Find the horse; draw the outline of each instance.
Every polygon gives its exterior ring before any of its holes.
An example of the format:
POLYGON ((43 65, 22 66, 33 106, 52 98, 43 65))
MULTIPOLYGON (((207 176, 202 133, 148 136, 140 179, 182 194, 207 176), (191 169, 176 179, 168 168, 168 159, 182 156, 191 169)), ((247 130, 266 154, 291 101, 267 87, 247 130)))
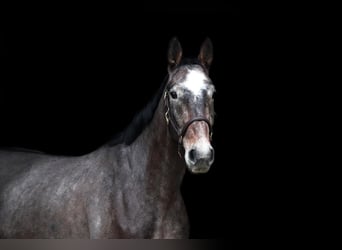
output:
POLYGON ((181 192, 181 184, 187 171, 193 174, 200 174, 208 172, 214 161, 214 149, 212 145, 212 130, 214 122, 214 102, 213 95, 216 90, 208 73, 213 59, 213 47, 210 37, 205 38, 200 47, 198 55, 194 57, 183 57, 183 50, 177 36, 168 40, 166 76, 158 91, 143 109, 135 115, 129 125, 114 137, 88 153, 80 155, 61 155, 25 150, 17 150, 6 148, 0 149, 0 238, 23 238, 60 239, 64 238, 93 239, 189 239, 189 219, 181 192))

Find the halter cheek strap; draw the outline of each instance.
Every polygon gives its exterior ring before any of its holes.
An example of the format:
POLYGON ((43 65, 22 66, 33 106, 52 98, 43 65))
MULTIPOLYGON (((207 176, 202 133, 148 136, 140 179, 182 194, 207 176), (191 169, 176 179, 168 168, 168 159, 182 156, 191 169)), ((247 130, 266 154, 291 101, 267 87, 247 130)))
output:
POLYGON ((164 96, 165 105, 166 109, 165 114, 165 118, 167 125, 171 124, 171 132, 174 136, 178 142, 178 154, 181 156, 180 152, 183 139, 184 136, 189 126, 193 123, 197 121, 203 121, 207 123, 209 128, 210 141, 211 139, 212 141, 212 126, 210 122, 207 118, 203 117, 196 117, 186 122, 182 128, 178 127, 174 120, 170 115, 169 102, 169 98, 168 100, 167 95, 168 91, 165 91, 164 96))

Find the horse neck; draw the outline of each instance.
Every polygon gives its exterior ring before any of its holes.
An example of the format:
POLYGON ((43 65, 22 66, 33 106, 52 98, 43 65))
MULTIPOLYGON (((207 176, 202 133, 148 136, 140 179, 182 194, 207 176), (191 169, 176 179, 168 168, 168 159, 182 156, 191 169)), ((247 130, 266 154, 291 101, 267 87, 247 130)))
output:
POLYGON ((141 164, 137 165, 136 171, 144 171, 145 180, 148 182, 147 188, 149 193, 157 192, 164 197, 171 197, 179 191, 182 180, 183 179, 186 167, 183 159, 181 159, 178 153, 177 142, 173 139, 167 126, 164 114, 165 112, 164 100, 161 99, 155 112, 152 120, 142 133, 130 147, 133 157, 140 160, 141 164))

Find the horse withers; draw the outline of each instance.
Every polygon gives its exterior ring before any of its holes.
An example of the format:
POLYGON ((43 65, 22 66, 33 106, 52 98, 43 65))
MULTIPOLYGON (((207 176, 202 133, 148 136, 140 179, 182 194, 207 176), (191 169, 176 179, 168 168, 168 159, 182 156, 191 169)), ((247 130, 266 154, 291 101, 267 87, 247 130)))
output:
POLYGON ((4 149, 0 151, 0 238, 89 238, 93 239, 114 238, 189 238, 189 221, 180 188, 186 169, 195 174, 208 172, 214 160, 214 150, 211 144, 212 129, 214 121, 214 113, 213 94, 215 89, 209 76, 209 69, 212 62, 212 44, 209 38, 205 39, 201 47, 197 58, 183 58, 181 45, 176 37, 169 42, 167 75, 158 92, 143 110, 136 115, 129 126, 107 143, 90 153, 80 156, 61 156, 27 151, 4 149))

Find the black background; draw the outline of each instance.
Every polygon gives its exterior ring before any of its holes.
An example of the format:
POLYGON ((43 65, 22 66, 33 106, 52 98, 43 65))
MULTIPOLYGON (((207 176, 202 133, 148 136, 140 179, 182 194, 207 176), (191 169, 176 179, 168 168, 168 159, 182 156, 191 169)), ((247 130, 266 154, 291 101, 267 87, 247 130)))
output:
POLYGON ((272 134, 280 120, 269 118, 275 116, 276 108, 267 105, 274 97, 267 96, 266 91, 280 92, 282 87, 267 85, 270 75, 261 77, 264 67, 269 67, 271 63, 263 58, 263 47, 271 40, 259 41, 261 32, 253 21, 246 22, 243 9, 238 4, 223 4, 205 7, 177 6, 170 8, 143 3, 141 10, 129 11, 125 9, 87 6, 57 9, 50 7, 44 12, 24 14, 10 20, 3 34, 4 68, 0 93, 1 115, 0 146, 11 146, 31 148, 56 154, 79 155, 92 151, 126 126, 132 118, 154 95, 166 74, 166 53, 169 40, 174 36, 178 37, 183 47, 184 56, 196 56, 204 39, 210 36, 214 47, 214 59, 210 75, 216 87, 215 104, 216 118, 214 128, 213 144, 216 150, 216 160, 208 174, 195 176, 187 173, 182 188, 190 219, 192 238, 231 238, 235 229, 246 226, 253 228, 259 204, 263 199, 263 178, 254 179, 261 176, 277 153, 271 146, 275 138, 272 134), (273 156, 265 158, 265 154, 273 156))

